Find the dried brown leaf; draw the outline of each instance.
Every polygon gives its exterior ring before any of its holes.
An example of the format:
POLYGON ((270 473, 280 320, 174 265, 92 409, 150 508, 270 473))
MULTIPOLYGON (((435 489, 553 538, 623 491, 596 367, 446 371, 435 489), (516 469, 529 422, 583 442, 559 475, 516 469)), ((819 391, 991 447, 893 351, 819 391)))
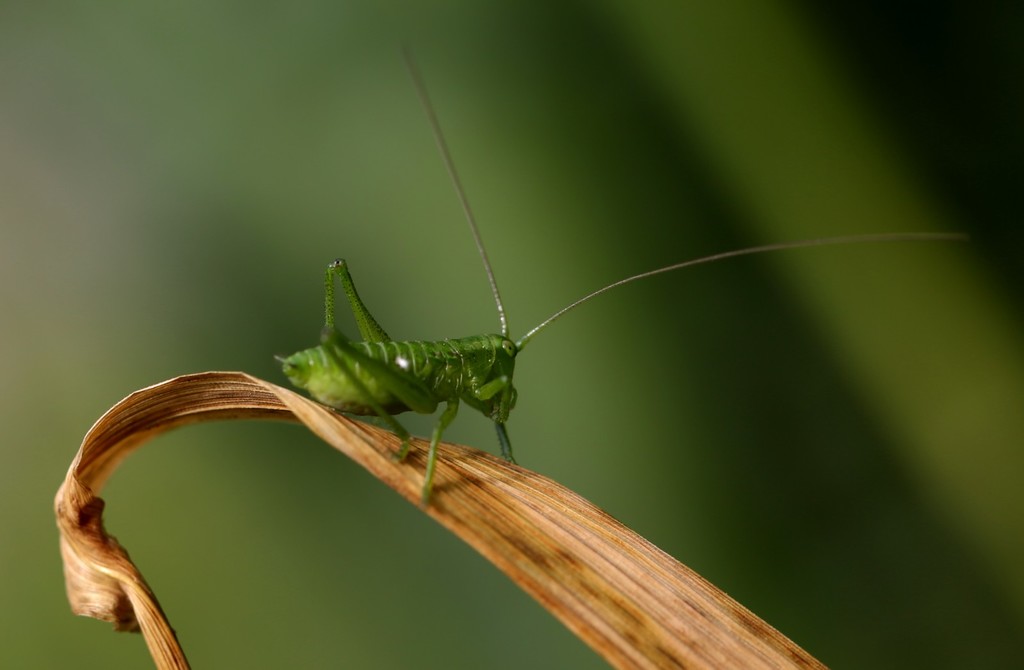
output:
MULTIPOLYGON (((432 502, 425 512, 479 551, 616 668, 822 668, 820 663, 716 587, 585 500, 551 480, 477 450, 443 443, 439 452, 432 502)), ((331 446, 346 454, 411 502, 418 504, 425 463, 425 445, 416 440, 405 462, 392 460, 399 441, 391 433, 355 422, 293 392, 242 373, 212 372, 179 377, 135 392, 111 408, 88 432, 55 501, 69 602, 75 613, 113 622, 117 630, 141 630, 158 668, 188 668, 187 660, 155 596, 122 547, 103 529, 101 488, 123 458, 152 437, 182 425, 204 421, 259 418, 300 421, 331 446)))

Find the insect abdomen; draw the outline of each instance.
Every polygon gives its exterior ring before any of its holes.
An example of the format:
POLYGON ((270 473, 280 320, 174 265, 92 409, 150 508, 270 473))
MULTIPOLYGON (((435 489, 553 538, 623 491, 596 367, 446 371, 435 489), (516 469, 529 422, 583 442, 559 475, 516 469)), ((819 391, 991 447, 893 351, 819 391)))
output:
POLYGON ((281 359, 283 370, 293 384, 308 391, 311 396, 323 404, 355 414, 366 415, 375 413, 373 406, 374 402, 391 413, 403 412, 409 409, 383 386, 378 381, 376 376, 351 358, 346 358, 346 363, 354 374, 350 374, 341 368, 337 360, 320 345, 281 359))

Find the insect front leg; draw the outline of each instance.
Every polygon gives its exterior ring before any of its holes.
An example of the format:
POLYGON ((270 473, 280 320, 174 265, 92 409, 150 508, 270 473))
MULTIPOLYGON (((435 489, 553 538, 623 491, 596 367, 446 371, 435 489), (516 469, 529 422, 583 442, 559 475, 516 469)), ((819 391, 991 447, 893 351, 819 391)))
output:
POLYGON ((357 293, 354 283, 348 270, 346 260, 338 259, 328 265, 325 278, 325 320, 326 328, 334 330, 334 315, 335 311, 334 300, 334 277, 337 276, 340 280, 347 297, 361 335, 364 340, 370 342, 384 342, 392 340, 370 313, 357 293))
POLYGON ((495 421, 495 425, 498 437, 500 447, 501 455, 505 460, 512 463, 516 463, 516 462, 513 456, 510 442, 504 422, 495 421))
POLYGON ((510 411, 515 403, 516 393, 509 375, 501 375, 478 387, 468 401, 483 413, 491 417, 495 424, 498 437, 501 455, 507 462, 515 463, 510 442, 505 425, 510 411))

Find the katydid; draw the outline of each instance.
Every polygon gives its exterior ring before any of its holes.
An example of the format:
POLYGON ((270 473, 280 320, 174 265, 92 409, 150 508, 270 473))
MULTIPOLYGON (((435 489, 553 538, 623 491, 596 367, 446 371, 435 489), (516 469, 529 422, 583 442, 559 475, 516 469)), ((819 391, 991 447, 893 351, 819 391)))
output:
POLYGON ((411 435, 393 415, 403 412, 433 413, 443 401, 445 405, 431 435, 421 499, 423 507, 429 504, 439 441, 456 415, 461 401, 490 418, 496 427, 501 454, 507 461, 514 462, 505 425, 518 397, 512 381, 516 358, 536 334, 569 311, 613 288, 658 274, 733 257, 816 246, 873 242, 963 240, 964 235, 939 233, 898 233, 843 236, 754 246, 684 261, 622 279, 592 292, 554 313, 517 340, 511 340, 506 314, 482 240, 426 90, 412 60, 406 52, 406 62, 446 168, 462 206, 489 281, 499 317, 500 334, 478 335, 440 341, 393 341, 361 301, 345 260, 330 262, 325 275, 325 323, 319 345, 279 359, 286 375, 295 386, 305 389, 316 401, 348 413, 381 418, 402 440, 396 459, 404 459, 409 451, 411 435), (363 341, 351 341, 335 325, 334 297, 336 280, 340 280, 363 341))

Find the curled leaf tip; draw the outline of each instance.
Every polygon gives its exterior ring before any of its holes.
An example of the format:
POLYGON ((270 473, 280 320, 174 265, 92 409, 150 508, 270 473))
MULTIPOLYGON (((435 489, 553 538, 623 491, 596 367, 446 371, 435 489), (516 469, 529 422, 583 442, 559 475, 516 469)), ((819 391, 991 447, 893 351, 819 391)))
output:
MULTIPOLYGON (((824 666, 727 595, 575 493, 542 476, 475 449, 442 443, 439 447, 433 494, 425 512, 482 554, 614 666, 620 668, 686 667, 691 668, 820 668, 824 666)), ((386 431, 352 421, 289 390, 238 372, 209 372, 180 377, 137 391, 110 408, 87 433, 55 501, 68 598, 73 612, 111 622, 117 630, 142 632, 157 668, 189 668, 175 634, 154 595, 122 546, 104 529, 102 487, 119 463, 148 439, 179 426, 202 421, 255 418, 299 421, 331 446, 347 455, 413 504, 419 506, 426 460, 424 443, 413 439, 408 459, 394 460, 400 440, 386 431)))

